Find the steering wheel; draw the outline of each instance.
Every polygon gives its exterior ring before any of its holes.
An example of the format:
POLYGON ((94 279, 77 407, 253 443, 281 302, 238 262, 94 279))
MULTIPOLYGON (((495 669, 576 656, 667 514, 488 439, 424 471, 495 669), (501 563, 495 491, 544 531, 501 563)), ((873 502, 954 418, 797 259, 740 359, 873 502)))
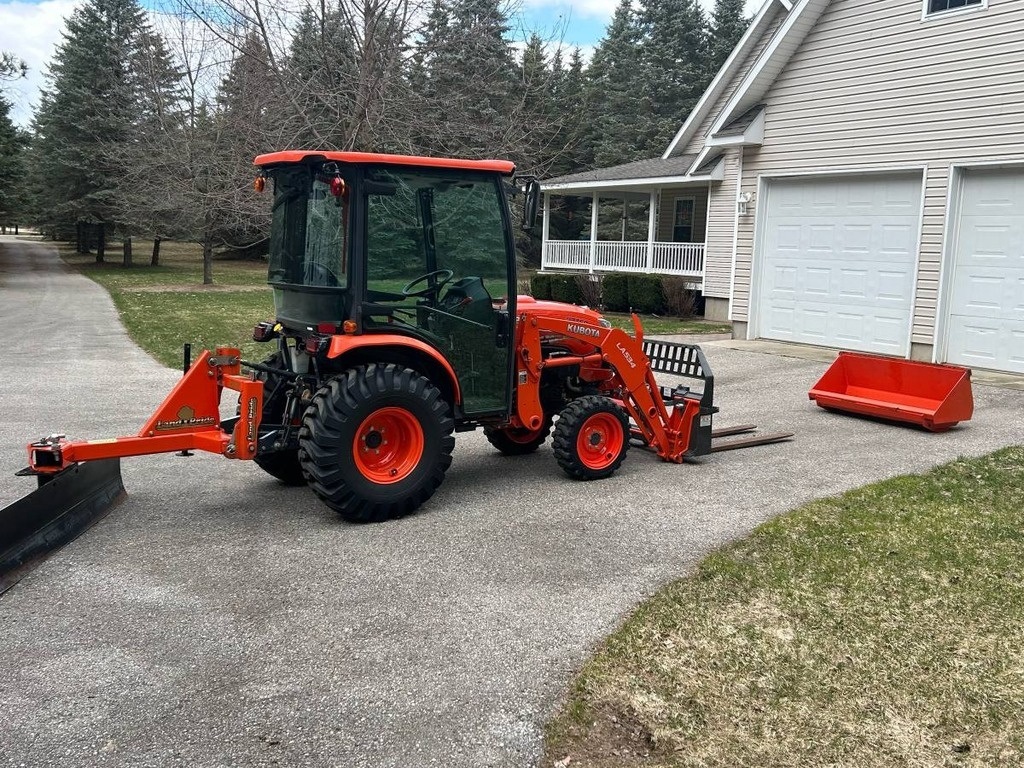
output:
POLYGON ((439 292, 441 288, 453 278, 454 272, 449 269, 438 269, 420 276, 408 283, 402 290, 402 295, 408 298, 415 297, 426 297, 439 292), (413 290, 417 284, 430 280, 432 278, 440 278, 440 281, 432 285, 427 286, 418 290, 413 290))

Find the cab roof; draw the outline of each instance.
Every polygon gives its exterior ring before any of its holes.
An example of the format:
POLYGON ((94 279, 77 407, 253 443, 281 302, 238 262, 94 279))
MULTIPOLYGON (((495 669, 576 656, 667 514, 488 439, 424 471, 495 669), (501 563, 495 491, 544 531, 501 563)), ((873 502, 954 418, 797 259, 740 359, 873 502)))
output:
POLYGON ((293 164, 311 161, 333 161, 341 163, 357 165, 387 165, 485 171, 511 175, 515 170, 514 162, 499 160, 475 160, 455 158, 441 158, 356 152, 291 150, 258 155, 253 164, 262 168, 284 164, 293 164))

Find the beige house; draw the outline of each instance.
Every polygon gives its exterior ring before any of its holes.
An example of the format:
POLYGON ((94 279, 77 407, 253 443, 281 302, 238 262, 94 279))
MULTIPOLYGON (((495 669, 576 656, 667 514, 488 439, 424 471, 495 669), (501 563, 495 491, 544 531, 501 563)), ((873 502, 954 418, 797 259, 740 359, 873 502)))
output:
POLYGON ((555 195, 647 201, 650 213, 646 241, 550 241, 546 215, 543 262, 545 269, 630 270, 690 276, 707 297, 707 317, 732 321, 736 337, 776 339, 1024 373, 1024 0, 768 0, 661 158, 549 180, 543 184, 546 213, 555 195))

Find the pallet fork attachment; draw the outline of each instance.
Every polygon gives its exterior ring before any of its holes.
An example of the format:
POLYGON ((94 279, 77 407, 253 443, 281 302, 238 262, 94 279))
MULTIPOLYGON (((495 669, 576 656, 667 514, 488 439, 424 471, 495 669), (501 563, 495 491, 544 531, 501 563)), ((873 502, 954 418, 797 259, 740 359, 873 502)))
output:
POLYGON ((250 459, 255 455, 262 411, 263 383, 241 373, 240 351, 234 348, 219 348, 213 353, 203 351, 136 435, 96 440, 69 440, 61 433, 43 438, 28 445, 29 466, 16 474, 37 477, 38 489, 0 511, 0 595, 22 577, 34 561, 75 538, 106 513, 125 493, 120 473, 121 457, 199 450, 220 454, 229 458, 250 459), (230 432, 223 430, 218 406, 224 388, 240 394, 240 413, 230 432))

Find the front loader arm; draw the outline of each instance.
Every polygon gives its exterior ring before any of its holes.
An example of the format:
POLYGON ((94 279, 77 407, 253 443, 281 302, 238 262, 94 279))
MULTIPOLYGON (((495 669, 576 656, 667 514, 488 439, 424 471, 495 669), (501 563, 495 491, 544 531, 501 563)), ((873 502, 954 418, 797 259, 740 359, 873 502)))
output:
POLYGON ((699 400, 686 398, 669 413, 643 347, 643 337, 638 318, 634 315, 635 338, 619 329, 596 325, 578 320, 540 315, 526 316, 518 329, 517 416, 523 427, 534 429, 540 426, 543 416, 540 400, 540 379, 544 368, 563 365, 606 366, 611 372, 610 389, 618 389, 617 398, 635 423, 645 441, 665 460, 680 462, 690 447, 691 426, 701 407, 699 400), (543 359, 541 337, 552 335, 583 342, 596 348, 596 352, 543 359))
POLYGON ((201 450, 239 459, 252 459, 256 453, 259 424, 262 412, 263 382, 241 375, 240 350, 233 348, 219 348, 212 354, 205 350, 163 401, 137 435, 105 439, 68 441, 63 435, 53 435, 28 445, 29 467, 33 473, 41 475, 55 474, 78 462, 190 450, 201 450), (241 406, 238 420, 230 434, 222 431, 219 409, 223 389, 239 392, 241 406))

